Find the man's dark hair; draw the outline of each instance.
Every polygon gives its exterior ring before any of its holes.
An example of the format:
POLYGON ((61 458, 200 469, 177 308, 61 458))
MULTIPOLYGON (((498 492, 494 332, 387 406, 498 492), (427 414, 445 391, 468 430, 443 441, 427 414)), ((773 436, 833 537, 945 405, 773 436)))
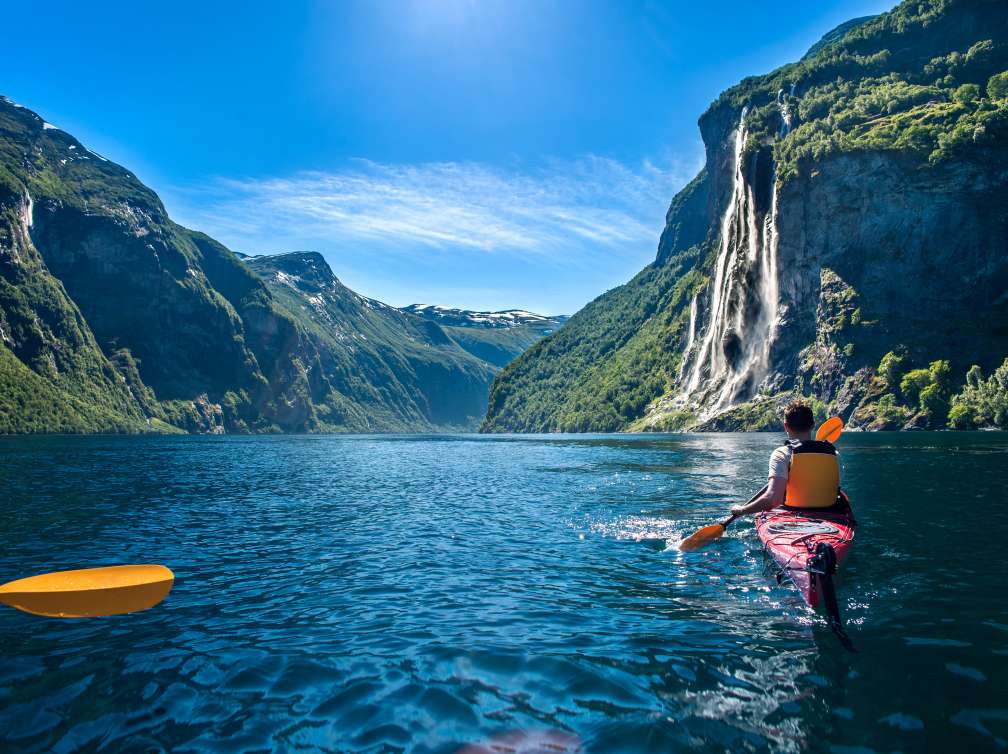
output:
POLYGON ((784 411, 784 420, 790 429, 796 432, 801 432, 810 431, 814 425, 814 416, 811 408, 800 400, 796 400, 787 405, 784 411))

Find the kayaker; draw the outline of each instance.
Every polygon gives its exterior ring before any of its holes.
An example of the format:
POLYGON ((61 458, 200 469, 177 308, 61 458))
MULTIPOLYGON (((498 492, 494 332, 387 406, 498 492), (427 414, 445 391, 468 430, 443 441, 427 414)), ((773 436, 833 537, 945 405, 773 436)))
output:
POLYGON ((814 415, 810 407, 799 399, 789 404, 784 410, 784 429, 788 436, 788 442, 774 450, 769 460, 768 485, 766 491, 752 502, 731 508, 731 513, 738 516, 754 514, 777 507, 826 509, 848 507, 840 500, 840 472, 836 448, 830 442, 813 440, 814 415))

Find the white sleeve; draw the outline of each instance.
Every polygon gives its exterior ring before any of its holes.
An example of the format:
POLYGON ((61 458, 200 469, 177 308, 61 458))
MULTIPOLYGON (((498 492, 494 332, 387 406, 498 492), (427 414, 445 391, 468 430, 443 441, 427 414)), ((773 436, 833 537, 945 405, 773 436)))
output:
POLYGON ((784 479, 788 479, 791 456, 791 447, 778 447, 772 453, 769 463, 768 478, 772 478, 776 477, 784 479))

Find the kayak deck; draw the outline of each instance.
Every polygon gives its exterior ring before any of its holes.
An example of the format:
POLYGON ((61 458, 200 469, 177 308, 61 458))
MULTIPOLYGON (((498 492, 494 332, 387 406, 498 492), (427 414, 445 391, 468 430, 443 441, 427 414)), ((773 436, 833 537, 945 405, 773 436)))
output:
MULTIPOLYGON (((816 554, 820 543, 829 544, 835 555, 835 563, 838 567, 846 558, 853 543, 855 522, 848 504, 845 510, 838 511, 829 509, 820 512, 813 509, 795 509, 777 508, 758 515, 756 519, 756 528, 765 552, 770 555, 780 569, 779 573, 792 581, 807 603, 814 609, 820 606, 822 595, 822 579, 810 570, 810 559, 814 570, 817 566, 816 554)), ((841 493, 845 502, 847 498, 841 493)))

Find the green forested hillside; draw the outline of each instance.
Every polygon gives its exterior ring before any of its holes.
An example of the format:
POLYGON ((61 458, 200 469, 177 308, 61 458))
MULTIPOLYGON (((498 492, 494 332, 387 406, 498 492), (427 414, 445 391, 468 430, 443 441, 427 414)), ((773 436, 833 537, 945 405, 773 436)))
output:
POLYGON ((698 254, 695 248, 660 263, 652 264, 625 285, 604 294, 573 316, 559 332, 536 343, 521 357, 504 369, 492 386, 484 431, 571 432, 620 430, 637 417, 651 401, 660 396, 679 368, 680 358, 675 346, 687 325, 689 296, 698 279, 694 269, 698 254))
POLYGON ((904 2, 888 13, 855 24, 853 28, 802 60, 764 76, 747 79, 722 94, 704 117, 710 119, 726 108, 733 111, 750 106, 749 150, 780 132, 783 111, 793 118, 793 130, 772 143, 780 180, 786 180, 798 171, 800 163, 810 164, 832 154, 893 150, 930 164, 955 159, 976 159, 987 148, 999 148, 1008 133, 1008 103, 1002 82, 1008 80, 1008 23, 1003 2, 996 0, 930 0, 926 2, 904 2), (800 96, 790 94, 792 85, 800 96))

